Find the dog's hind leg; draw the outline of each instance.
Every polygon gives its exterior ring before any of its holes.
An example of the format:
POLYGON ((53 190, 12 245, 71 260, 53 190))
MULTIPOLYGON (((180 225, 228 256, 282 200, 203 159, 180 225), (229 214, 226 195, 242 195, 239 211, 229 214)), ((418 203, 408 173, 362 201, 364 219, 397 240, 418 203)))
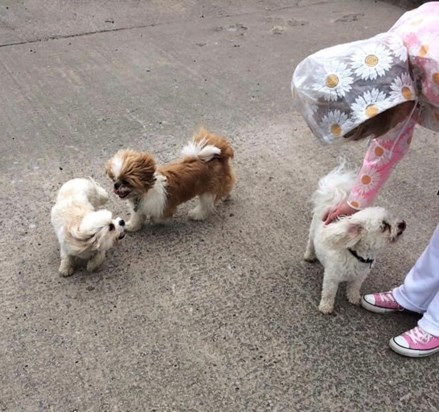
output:
POLYGON ((101 265, 105 259, 105 252, 98 252, 93 258, 88 261, 87 266, 87 271, 92 272, 98 269, 101 265))
POLYGON ((308 240, 305 253, 304 256, 304 260, 308 262, 313 262, 317 259, 316 258, 314 243, 313 239, 314 235, 314 223, 315 225, 314 219, 314 217, 310 227, 308 240))
POLYGON ((322 290, 321 299, 319 306, 320 311, 325 314, 329 314, 333 312, 335 299, 338 290, 339 282, 334 280, 335 276, 331 274, 332 268, 329 272, 326 268, 324 274, 322 290))
POLYGON ((353 304, 357 304, 360 302, 361 296, 360 291, 362 284, 367 276, 367 274, 363 276, 361 276, 347 283, 346 291, 346 295, 349 302, 353 304))
POLYGON ((189 211, 189 218, 193 220, 204 220, 215 208, 215 194, 205 193, 199 196, 199 203, 196 207, 189 211))

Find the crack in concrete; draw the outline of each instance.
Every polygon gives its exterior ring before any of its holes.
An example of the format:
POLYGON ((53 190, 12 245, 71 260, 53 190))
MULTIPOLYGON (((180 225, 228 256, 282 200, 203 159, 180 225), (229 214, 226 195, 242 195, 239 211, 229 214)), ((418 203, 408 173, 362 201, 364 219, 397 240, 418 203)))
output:
POLYGON ((71 38, 87 36, 92 35, 103 33, 123 31, 127 30, 144 28, 157 26, 163 24, 169 24, 167 23, 162 23, 158 24, 150 23, 152 24, 127 27, 118 28, 110 29, 106 29, 88 32, 79 33, 75 34, 63 35, 57 35, 49 36, 42 38, 17 42, 9 43, 0 45, 0 48, 13 46, 18 45, 22 45, 35 43, 44 42, 52 40, 67 39, 71 38))
MULTIPOLYGON (((158 23, 153 23, 142 25, 109 29, 105 29, 81 33, 60 35, 54 35, 31 40, 26 40, 4 44, 0 44, 0 48, 44 42, 48 41, 81 37, 103 33, 107 33, 130 30, 140 29, 144 28, 160 26, 177 22, 181 22, 181 20, 175 20, 171 21, 158 23)), ((306 6, 302 6, 299 4, 270 9, 260 10, 244 13, 228 14, 221 16, 213 16, 208 18, 218 19, 236 17, 245 16, 263 12, 263 11, 270 12, 276 12, 299 7, 303 8, 306 7, 310 7, 326 3, 328 0, 321 0, 306 6)))

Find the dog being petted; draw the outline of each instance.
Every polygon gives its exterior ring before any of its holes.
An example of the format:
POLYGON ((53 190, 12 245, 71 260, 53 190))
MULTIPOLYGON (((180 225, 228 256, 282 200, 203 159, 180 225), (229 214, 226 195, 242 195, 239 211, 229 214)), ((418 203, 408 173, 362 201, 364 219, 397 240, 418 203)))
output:
POLYGON ((309 237, 304 257, 309 263, 318 259, 324 268, 322 291, 319 309, 324 314, 333 313, 336 296, 340 282, 347 282, 346 294, 350 303, 359 304, 361 296, 360 292, 361 286, 375 264, 377 256, 386 246, 395 242, 400 238, 406 227, 405 221, 392 215, 389 211, 381 207, 372 207, 366 208, 350 216, 345 216, 327 225, 323 222, 323 218, 328 209, 335 207, 346 200, 355 182, 355 173, 347 168, 345 162, 341 162, 339 166, 320 179, 317 189, 312 196, 313 214, 309 232, 309 237))

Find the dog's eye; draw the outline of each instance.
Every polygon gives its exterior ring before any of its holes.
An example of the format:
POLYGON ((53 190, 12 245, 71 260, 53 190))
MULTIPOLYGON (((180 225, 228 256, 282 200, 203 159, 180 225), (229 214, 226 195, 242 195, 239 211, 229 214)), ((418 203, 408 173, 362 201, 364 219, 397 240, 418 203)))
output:
POLYGON ((109 226, 109 231, 113 231, 115 228, 114 224, 112 223, 110 223, 109 226))
POLYGON ((383 221, 382 224, 381 228, 382 232, 384 232, 388 230, 390 233, 391 229, 391 225, 385 221, 383 221))

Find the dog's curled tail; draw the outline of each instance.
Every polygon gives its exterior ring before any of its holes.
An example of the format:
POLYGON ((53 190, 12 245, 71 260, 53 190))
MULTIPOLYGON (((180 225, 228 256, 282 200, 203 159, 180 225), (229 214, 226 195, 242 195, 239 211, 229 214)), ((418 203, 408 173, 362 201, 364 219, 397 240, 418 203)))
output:
POLYGON ((319 213, 324 211, 329 207, 334 206, 346 200, 354 184, 356 176, 355 172, 346 168, 346 163, 343 159, 339 165, 328 174, 320 179, 318 184, 318 188, 314 193, 312 197, 315 212, 319 213))
POLYGON ((193 138, 182 150, 182 155, 185 157, 196 157, 205 162, 207 162, 215 158, 222 160, 226 160, 230 158, 233 158, 234 154, 232 147, 226 139, 210 132, 203 128, 201 128, 193 137, 193 138))
POLYGON ((105 189, 103 189, 101 185, 95 181, 92 177, 88 177, 89 180, 93 186, 98 198, 98 204, 95 206, 101 206, 105 204, 108 200, 109 198, 108 194, 105 189))

